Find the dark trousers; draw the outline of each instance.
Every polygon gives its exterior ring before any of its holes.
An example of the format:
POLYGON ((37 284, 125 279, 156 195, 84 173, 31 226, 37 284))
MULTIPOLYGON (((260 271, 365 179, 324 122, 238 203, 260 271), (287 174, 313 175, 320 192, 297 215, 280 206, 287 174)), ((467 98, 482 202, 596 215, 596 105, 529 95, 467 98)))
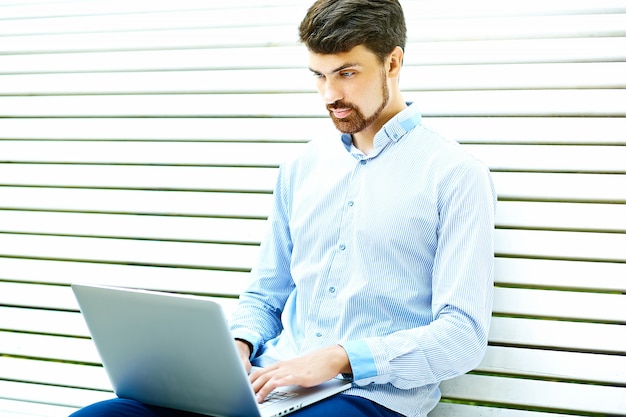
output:
MULTIPOLYGON (((339 416, 362 417, 401 417, 401 415, 371 401, 360 397, 345 395, 336 395, 325 400, 290 414, 294 417, 324 417, 339 416)), ((201 415, 182 411, 147 405, 132 400, 116 398, 91 405, 77 411, 70 417, 198 417, 201 415)))

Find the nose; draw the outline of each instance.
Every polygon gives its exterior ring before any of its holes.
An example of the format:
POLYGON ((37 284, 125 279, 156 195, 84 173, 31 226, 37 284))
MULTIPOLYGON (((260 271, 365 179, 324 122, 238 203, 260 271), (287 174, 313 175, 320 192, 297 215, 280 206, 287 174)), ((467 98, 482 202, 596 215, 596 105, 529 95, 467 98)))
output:
POLYGON ((327 104, 331 104, 343 98, 342 94, 336 83, 335 83, 327 78, 320 81, 320 85, 319 90, 326 105, 327 104))

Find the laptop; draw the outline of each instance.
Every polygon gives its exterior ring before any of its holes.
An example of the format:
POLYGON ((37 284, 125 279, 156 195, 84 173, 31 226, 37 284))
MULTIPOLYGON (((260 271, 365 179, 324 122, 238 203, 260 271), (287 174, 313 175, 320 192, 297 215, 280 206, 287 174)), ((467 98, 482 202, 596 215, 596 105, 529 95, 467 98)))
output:
POLYGON ((204 297, 103 286, 73 284, 72 288, 86 323, 116 395, 149 404, 219 417, 267 417, 282 416, 350 388, 350 381, 337 378, 313 388, 285 387, 271 395, 274 399, 258 405, 228 326, 224 312, 219 304, 204 297))

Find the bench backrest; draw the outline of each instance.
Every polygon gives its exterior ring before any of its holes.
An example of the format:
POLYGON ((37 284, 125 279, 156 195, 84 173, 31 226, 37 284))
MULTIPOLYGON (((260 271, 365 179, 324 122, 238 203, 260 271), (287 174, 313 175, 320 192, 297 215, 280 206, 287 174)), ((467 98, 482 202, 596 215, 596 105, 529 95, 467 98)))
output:
MULTIPOLYGON (((224 2, 181 0, 174 2, 96 1, 71 2, 34 0, 26 4, 0 0, 0 410, 60 416, 76 408, 113 395, 68 284, 75 282, 101 283, 198 294, 219 298, 229 309, 244 286, 263 233, 277 166, 314 136, 335 133, 315 92, 303 48, 297 44, 296 26, 307 4, 293 0, 231 0, 224 2)), ((541 417, 548 413, 575 415, 626 415, 626 6, 620 1, 531 1, 504 6, 497 2, 432 2, 403 0, 410 32, 402 78, 407 99, 419 103, 428 125, 460 143, 490 166, 499 195, 496 237, 496 294, 489 349, 481 365, 468 375, 442 383, 444 399, 430 417, 455 416, 541 417)))

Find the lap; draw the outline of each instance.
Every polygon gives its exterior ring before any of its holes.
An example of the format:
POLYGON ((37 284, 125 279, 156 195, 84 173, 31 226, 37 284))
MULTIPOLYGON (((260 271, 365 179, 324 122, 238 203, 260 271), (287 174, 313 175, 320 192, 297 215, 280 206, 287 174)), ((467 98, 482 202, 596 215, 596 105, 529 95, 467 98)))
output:
MULTIPOLYGON (((337 395, 291 414, 294 417, 323 417, 339 415, 344 415, 354 417, 401 417, 400 415, 364 398, 347 395, 337 395)), ((198 414, 154 406, 149 406, 133 400, 117 398, 88 406, 76 412, 70 417, 199 417, 198 414)))
POLYGON ((147 405, 134 400, 119 398, 115 398, 90 405, 75 412, 69 417, 196 417, 200 415, 192 413, 160 407, 147 405))
POLYGON ((334 416, 367 417, 402 417, 401 415, 367 399, 355 396, 343 394, 344 395, 337 395, 308 407, 302 409, 292 414, 293 417, 323 417, 334 416))

